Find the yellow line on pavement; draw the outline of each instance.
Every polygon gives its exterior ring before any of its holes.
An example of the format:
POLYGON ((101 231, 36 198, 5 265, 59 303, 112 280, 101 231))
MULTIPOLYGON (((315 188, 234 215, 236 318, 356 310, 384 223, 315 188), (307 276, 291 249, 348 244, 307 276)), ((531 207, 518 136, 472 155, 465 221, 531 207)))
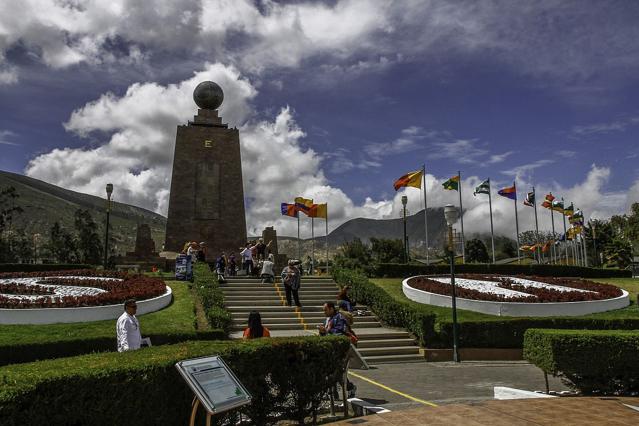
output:
POLYGON ((382 388, 393 393, 397 394, 410 400, 430 406, 437 407, 438 405, 434 403, 417 398, 402 392, 396 390, 368 378, 349 371, 348 374, 377 386, 382 388))

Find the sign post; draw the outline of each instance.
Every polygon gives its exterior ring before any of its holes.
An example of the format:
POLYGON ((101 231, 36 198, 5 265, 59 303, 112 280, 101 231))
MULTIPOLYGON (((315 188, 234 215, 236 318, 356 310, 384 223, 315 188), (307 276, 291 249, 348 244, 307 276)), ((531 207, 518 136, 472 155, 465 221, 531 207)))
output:
POLYGON ((174 364, 178 371, 195 394, 189 425, 194 425, 197 410, 200 403, 207 412, 206 424, 210 425, 212 415, 224 412, 251 403, 251 396, 234 374, 219 356, 212 356, 182 361, 174 364))

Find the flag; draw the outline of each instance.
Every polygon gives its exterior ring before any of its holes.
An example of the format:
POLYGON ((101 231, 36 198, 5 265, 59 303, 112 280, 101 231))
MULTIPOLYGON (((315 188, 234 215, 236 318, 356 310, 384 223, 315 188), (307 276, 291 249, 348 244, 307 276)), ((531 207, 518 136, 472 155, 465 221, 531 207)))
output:
POLYGON ((281 214, 284 215, 294 217, 298 217, 298 210, 295 204, 281 203, 281 214))
POLYGON ((449 190, 457 190, 458 192, 459 188, 460 177, 461 176, 457 175, 452 177, 443 183, 443 185, 444 189, 449 190))
POLYGON ((584 222, 583 212, 579 209, 577 209, 574 213, 574 214, 569 217, 569 222, 574 225, 578 225, 583 226, 584 222))
POLYGON ((522 251, 534 251, 535 249, 535 245, 522 245, 519 250, 522 251))
POLYGON ((311 217, 317 217, 327 219, 327 203, 322 203, 324 204, 313 204, 309 210, 308 216, 311 217))
POLYGON ((485 180, 479 185, 475 188, 473 195, 475 196, 478 194, 490 194, 490 184, 489 180, 485 180))
POLYGON ((570 205, 571 206, 566 207, 563 212, 563 213, 565 216, 569 216, 573 215, 574 211, 574 206, 572 202, 570 205))
POLYGON ((311 199, 306 199, 302 197, 296 197, 295 200, 295 205, 297 210, 302 212, 308 216, 309 215, 309 211, 311 207, 313 204, 313 200, 311 199))
POLYGON ((564 205, 563 201, 559 200, 553 200, 552 203, 552 210, 562 213, 564 212, 564 205))
POLYGON ((550 240, 543 245, 542 250, 543 253, 546 253, 550 248, 554 242, 554 240, 550 240))
POLYGON ((551 207, 552 209, 552 203, 555 198, 552 194, 553 193, 550 193, 546 195, 544 200, 542 204, 542 207, 550 209, 551 207))
POLYGON ((498 194, 507 198, 514 200, 516 200, 516 188, 513 184, 513 186, 504 188, 498 191, 498 194))
POLYGON ((523 204, 530 207, 534 207, 535 201, 535 192, 528 192, 523 202, 523 204))
POLYGON ((421 188, 422 183, 423 171, 421 170, 419 171, 410 172, 404 175, 394 182, 394 188, 396 191, 403 187, 408 187, 408 186, 412 187, 421 188))

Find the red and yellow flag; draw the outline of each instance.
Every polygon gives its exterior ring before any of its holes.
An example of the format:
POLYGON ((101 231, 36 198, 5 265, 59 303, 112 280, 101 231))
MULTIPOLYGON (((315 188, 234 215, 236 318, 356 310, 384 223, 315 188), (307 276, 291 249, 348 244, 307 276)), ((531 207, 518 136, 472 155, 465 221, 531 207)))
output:
POLYGON ((401 187, 408 187, 408 186, 412 187, 421 188, 422 182, 423 172, 421 169, 420 171, 416 171, 408 173, 404 175, 394 182, 394 188, 397 192, 401 187))

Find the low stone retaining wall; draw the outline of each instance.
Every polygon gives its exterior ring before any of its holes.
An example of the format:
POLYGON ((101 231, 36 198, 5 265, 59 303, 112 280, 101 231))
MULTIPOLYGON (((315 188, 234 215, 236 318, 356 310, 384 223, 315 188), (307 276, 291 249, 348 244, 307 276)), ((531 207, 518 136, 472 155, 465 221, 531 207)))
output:
MULTIPOLYGON (((570 316, 579 316, 624 308, 630 304, 628 291, 622 290, 622 296, 612 299, 572 302, 550 303, 529 303, 489 301, 465 299, 457 297, 456 302, 458 309, 468 310, 498 316, 525 317, 570 316)), ((426 304, 443 307, 452 307, 451 297, 416 289, 408 285, 408 281, 414 276, 403 280, 403 293, 410 299, 416 302, 426 304)))
MULTIPOLYGON (((43 324, 88 322, 93 321, 115 319, 119 317, 124 311, 123 304, 113 305, 72 308, 45 308, 23 309, 0 309, 0 324, 43 324)), ((172 300, 172 290, 167 285, 165 294, 157 297, 145 300, 137 301, 137 315, 141 315, 162 309, 170 304, 172 300)))

